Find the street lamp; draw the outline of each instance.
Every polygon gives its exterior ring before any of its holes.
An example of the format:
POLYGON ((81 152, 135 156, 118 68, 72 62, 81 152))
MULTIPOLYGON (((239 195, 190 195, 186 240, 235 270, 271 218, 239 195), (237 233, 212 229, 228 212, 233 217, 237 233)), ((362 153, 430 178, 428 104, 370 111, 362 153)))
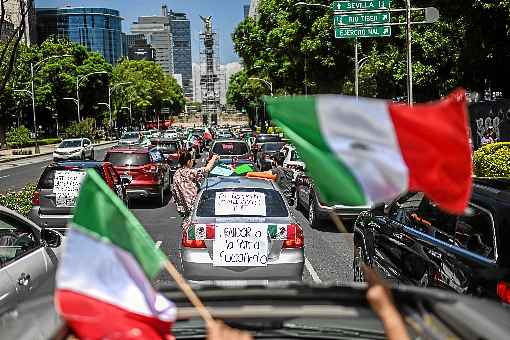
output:
POLYGON ((249 80, 255 80, 263 82, 268 86, 269 86, 270 90, 270 95, 273 96, 273 88, 272 83, 266 80, 259 78, 254 77, 250 77, 249 80))
MULTIPOLYGON (((108 87, 108 103, 106 106, 108 107, 109 111, 109 129, 111 130, 112 123, 112 119, 111 100, 111 95, 116 88, 122 85, 132 84, 131 80, 127 82, 121 82, 108 87)), ((101 104, 107 104, 105 103, 98 103, 101 104)))
POLYGON ((35 90, 34 77, 35 69, 44 62, 45 62, 51 59, 66 57, 71 57, 72 55, 65 54, 63 55, 53 55, 46 58, 42 60, 35 64, 34 65, 32 61, 30 64, 31 76, 31 90, 14 90, 14 92, 24 92, 28 93, 31 97, 32 101, 33 120, 34 126, 35 150, 35 154, 40 154, 40 149, 38 143, 37 123, 36 118, 35 95, 35 90))
POLYGON ((66 100, 70 100, 74 101, 77 106, 77 110, 78 122, 82 121, 81 120, 80 113, 80 103, 79 90, 79 86, 80 82, 86 78, 91 75, 98 74, 105 74, 108 72, 104 71, 95 71, 97 72, 92 72, 82 76, 77 76, 76 79, 76 98, 67 97, 62 99, 66 100))

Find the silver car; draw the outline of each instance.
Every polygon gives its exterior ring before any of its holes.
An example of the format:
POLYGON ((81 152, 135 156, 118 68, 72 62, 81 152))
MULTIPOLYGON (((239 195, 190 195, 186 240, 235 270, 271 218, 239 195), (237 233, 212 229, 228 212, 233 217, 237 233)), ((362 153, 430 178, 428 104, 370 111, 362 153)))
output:
POLYGON ((192 213, 183 223, 180 253, 184 275, 187 279, 196 281, 209 280, 280 280, 301 281, 304 262, 304 243, 303 230, 289 211, 289 207, 274 182, 265 179, 236 177, 213 177, 205 180, 192 213))
POLYGON ((17 304, 26 300, 36 293, 52 292, 54 287, 54 275, 59 260, 61 249, 62 235, 55 231, 48 229, 42 229, 24 217, 9 209, 0 206, 0 315, 6 311, 14 308, 17 304))

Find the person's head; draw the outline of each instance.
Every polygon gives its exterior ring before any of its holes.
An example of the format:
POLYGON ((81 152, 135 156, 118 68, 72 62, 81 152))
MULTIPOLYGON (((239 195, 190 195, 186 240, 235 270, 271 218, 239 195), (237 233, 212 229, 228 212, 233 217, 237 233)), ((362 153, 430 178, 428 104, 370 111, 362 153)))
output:
POLYGON ((187 152, 185 152, 181 154, 179 158, 179 163, 181 167, 187 167, 191 168, 193 166, 192 157, 191 153, 187 152))

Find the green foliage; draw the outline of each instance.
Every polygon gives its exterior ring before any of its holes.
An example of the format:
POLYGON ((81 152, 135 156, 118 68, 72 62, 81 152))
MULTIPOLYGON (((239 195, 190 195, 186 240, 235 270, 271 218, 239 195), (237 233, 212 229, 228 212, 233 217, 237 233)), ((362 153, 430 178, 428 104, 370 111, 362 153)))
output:
POLYGON ((96 137, 95 119, 91 118, 88 118, 78 123, 74 123, 65 129, 65 134, 66 138, 88 138, 93 141, 96 137))
POLYGON ((510 142, 502 142, 498 143, 492 143, 483 146, 474 152, 473 160, 474 162, 474 174, 479 177, 510 177, 510 142))
POLYGON ((263 104, 260 99, 264 94, 268 94, 269 89, 260 81, 250 80, 245 70, 242 70, 232 75, 227 92, 227 104, 234 106, 238 111, 246 110, 250 119, 252 127, 255 123, 257 118, 254 114, 257 112, 256 107, 262 108, 263 104))
POLYGON ((7 143, 14 147, 22 147, 26 145, 31 140, 30 131, 25 126, 21 126, 17 128, 15 127, 11 128, 7 134, 7 138, 6 139, 7 143))
POLYGON ((36 188, 36 184, 30 183, 25 186, 22 190, 15 192, 9 192, 3 195, 0 195, 0 205, 8 208, 17 212, 22 215, 26 216, 30 211, 32 207, 32 200, 34 192, 36 188))
MULTIPOLYGON (((299 94, 308 93, 354 93, 354 39, 334 39, 332 12, 323 7, 295 6, 296 0, 259 0, 259 21, 247 18, 239 24, 233 34, 234 47, 242 59, 248 75, 270 80, 273 84, 275 93, 299 94)), ((489 80, 492 88, 501 89, 507 97, 510 93, 510 70, 507 66, 510 62, 510 56, 505 46, 510 45, 510 0, 471 0, 461 1, 413 0, 413 7, 424 7, 433 6, 439 9, 441 16, 438 22, 431 24, 414 25, 412 32, 412 50, 415 100, 421 101, 436 99, 459 86, 483 93, 489 80)), ((404 26, 392 26, 392 37, 359 39, 360 58, 369 57, 360 72, 360 95, 387 98, 406 96, 406 36, 404 26)), ((392 0, 392 8, 405 8, 405 0, 392 0)), ((419 11, 413 13, 413 21, 423 21, 423 12, 419 11)), ((308 3, 330 5, 330 0, 307 0, 308 3)), ((397 13, 392 20, 401 22, 406 19, 397 13)))
POLYGON ((122 106, 121 103, 125 103, 131 102, 134 110, 143 111, 153 109, 160 111, 162 107, 169 107, 172 114, 178 114, 184 109, 185 101, 182 90, 175 79, 164 72, 161 66, 151 61, 139 60, 124 60, 117 65, 113 71, 113 83, 130 82, 115 91, 115 101, 119 103, 118 107, 122 106))

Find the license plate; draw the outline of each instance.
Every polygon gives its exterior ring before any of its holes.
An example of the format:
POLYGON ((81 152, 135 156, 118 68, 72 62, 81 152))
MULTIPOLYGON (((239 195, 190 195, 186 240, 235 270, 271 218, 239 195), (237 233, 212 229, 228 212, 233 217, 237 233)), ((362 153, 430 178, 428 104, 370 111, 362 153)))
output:
POLYGON ((267 266, 268 258, 268 248, 267 225, 255 225, 223 224, 215 226, 215 238, 213 242, 213 265, 220 267, 232 267, 236 266, 259 267, 267 266))
POLYGON ((77 196, 72 196, 57 194, 56 197, 56 206, 59 207, 74 207, 76 204, 77 196))

